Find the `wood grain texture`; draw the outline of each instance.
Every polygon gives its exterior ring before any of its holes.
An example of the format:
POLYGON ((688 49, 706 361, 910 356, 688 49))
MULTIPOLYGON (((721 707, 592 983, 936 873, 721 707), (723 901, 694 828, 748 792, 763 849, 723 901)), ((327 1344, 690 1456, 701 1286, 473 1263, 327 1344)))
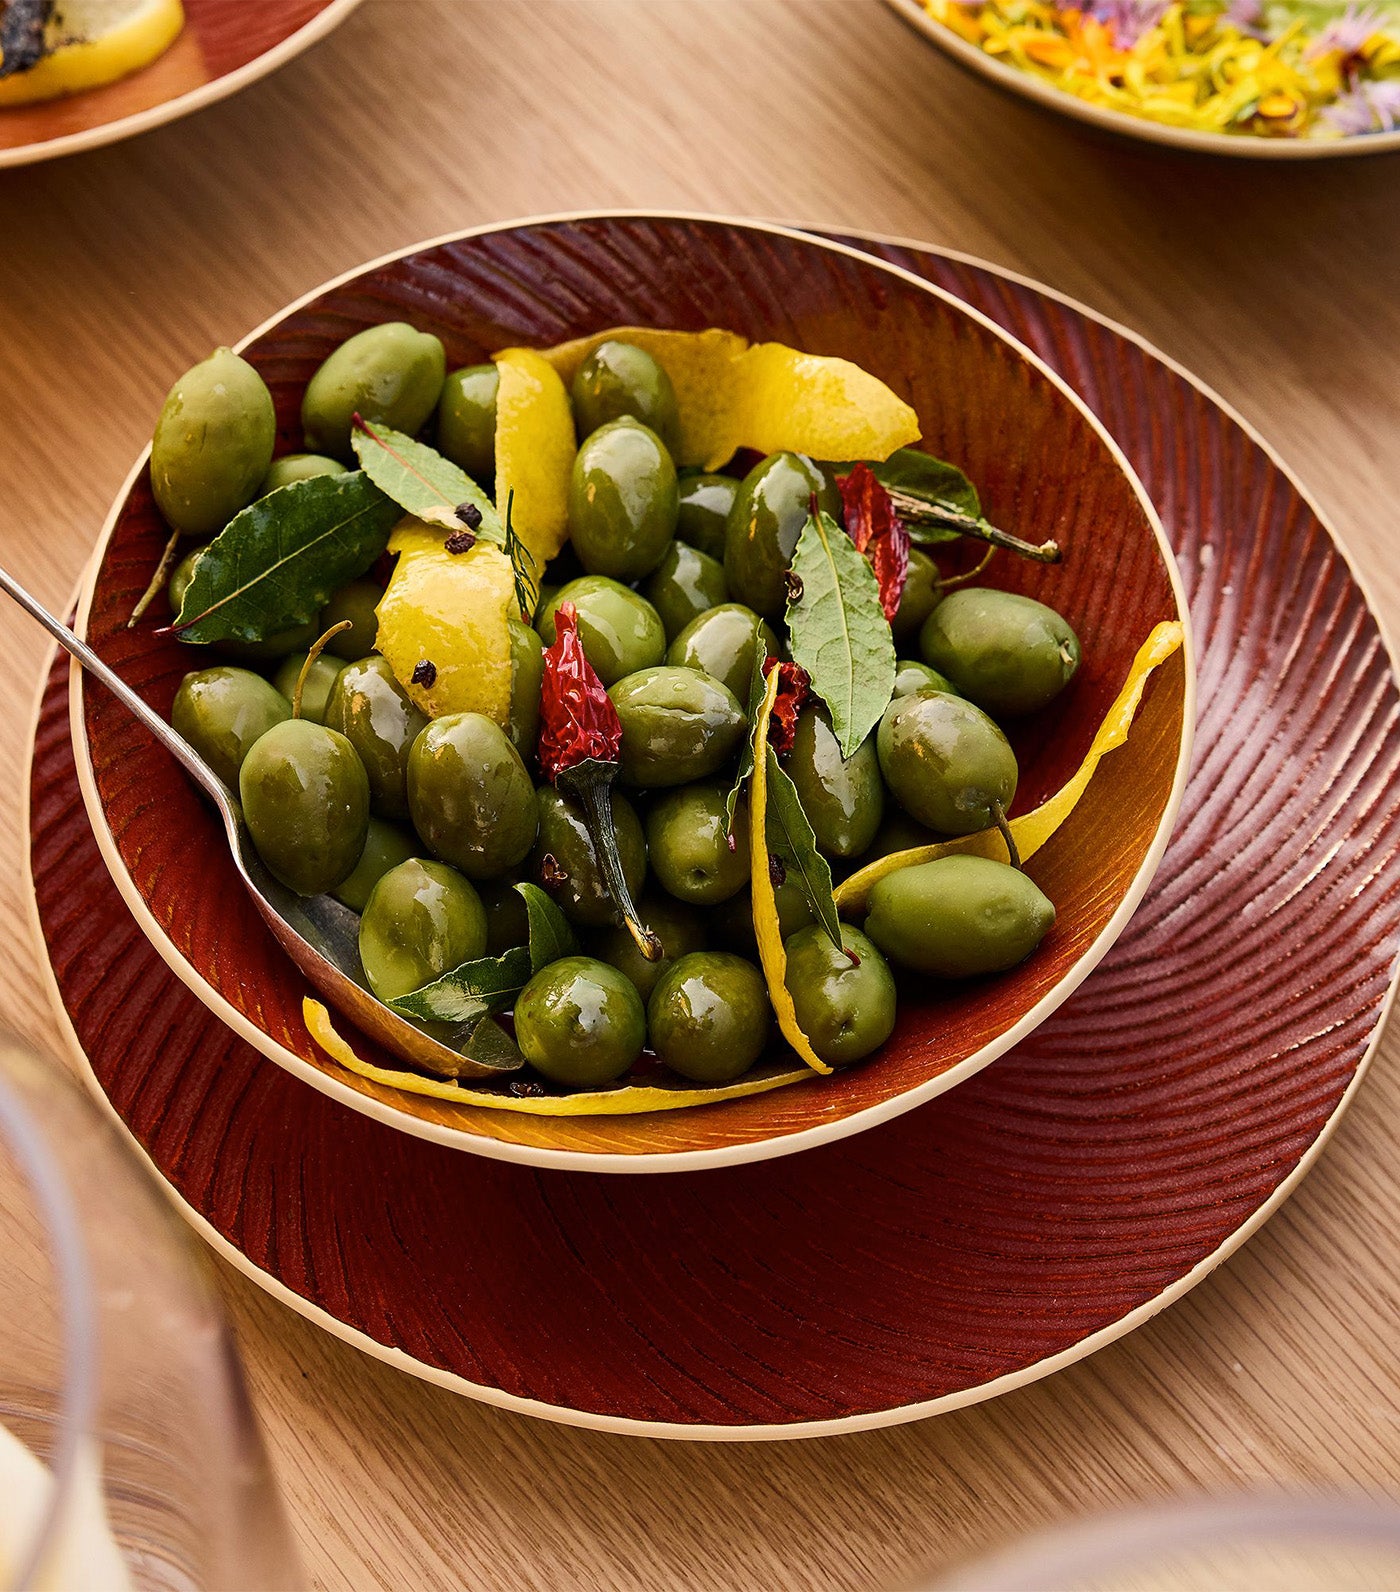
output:
MULTIPOLYGON (((270 386, 277 407, 280 451, 301 447, 300 402, 309 378, 334 347, 368 325, 403 319, 445 341, 450 369, 480 361, 501 346, 547 346, 608 326, 641 324, 701 330, 710 324, 852 361, 888 381, 919 415, 923 447, 966 468, 995 522, 1029 539, 1057 538, 1066 556, 1055 566, 1004 558, 994 584, 1048 601, 1072 623, 1085 654, 1072 686, 1048 709, 1009 727, 1021 771, 1012 814, 1036 808, 1075 774, 1154 626, 1182 618, 1162 544, 1136 484, 1083 408, 1018 349, 955 301, 821 241, 727 223, 619 217, 527 225, 455 240, 366 271, 291 312, 245 350, 270 386)), ((356 1078, 330 1060, 306 1031, 301 1009, 314 990, 282 953, 241 887, 219 821, 181 770, 104 691, 84 691, 82 712, 102 817, 138 897, 203 984, 270 1039, 274 1060, 298 1060, 359 1097, 387 1104, 411 1130, 424 1123, 453 1129, 464 1141, 547 1151, 560 1158, 744 1152, 893 1105, 1008 1043, 1010 1032, 1082 977, 1157 844, 1183 758, 1185 657, 1150 680, 1129 756, 1116 758, 1028 871, 1057 904, 1057 923, 1034 957, 999 978, 957 987, 904 979, 896 1031, 875 1056, 830 1078, 708 1107, 621 1117, 549 1117, 439 1102, 356 1078)), ((99 553, 86 632, 103 659, 163 715, 198 653, 160 632, 169 617, 161 605, 136 629, 127 623, 169 536, 144 474, 136 481, 99 553)), ((391 1070, 398 1058, 364 1034, 346 1029, 358 1055, 391 1070)))
MULTIPOLYGON (((951 244, 1033 274, 1132 324, 1211 382, 1267 433, 1338 520, 1389 623, 1400 620, 1393 530, 1400 465, 1400 213, 1394 204, 1395 162, 1383 158, 1303 171, 1246 170, 1110 143, 1006 100, 919 48, 877 0, 372 0, 334 37, 289 70, 192 121, 80 159, 0 176, 0 379, 16 395, 7 430, 4 556, 51 604, 64 603, 112 496, 147 436, 170 375, 337 269, 454 226, 586 204, 673 205, 844 222, 951 244)), ((774 1587, 869 1590, 1036 1524, 1109 1502, 1253 1482, 1400 1488, 1400 1410, 1392 1349, 1399 1198, 1391 1140, 1400 1094, 1393 1037, 1320 1167, 1265 1233, 1184 1303, 1095 1360, 993 1405, 908 1428, 787 1448, 696 1450, 563 1430, 478 1408, 363 1359, 229 1274, 226 1290, 308 1563, 321 1588, 774 1587)), ((3 712, 3 1007, 9 1022, 53 1045, 19 897, 18 802, 29 694, 44 650, 39 633, 13 617, 4 622, 17 689, 3 712)))

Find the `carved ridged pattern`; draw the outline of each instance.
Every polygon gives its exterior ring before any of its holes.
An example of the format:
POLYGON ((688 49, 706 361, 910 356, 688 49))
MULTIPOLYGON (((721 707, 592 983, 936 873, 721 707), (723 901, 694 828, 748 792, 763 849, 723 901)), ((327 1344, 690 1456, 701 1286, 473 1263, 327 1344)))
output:
MULTIPOLYGON (((439 333, 453 364, 475 361, 513 341, 546 344, 609 324, 730 325, 743 332, 849 357, 887 377, 918 409, 928 447, 965 464, 1003 524, 1065 541, 1066 563, 1053 569, 1003 559, 997 583, 1033 591, 1069 614, 1084 643, 1085 662, 1071 689, 1050 710, 1012 731, 1023 770, 1017 808, 1035 805, 1073 772, 1152 624, 1177 614, 1166 563, 1132 484, 1081 410, 1012 346, 961 309, 869 262, 791 236, 721 223, 652 218, 535 224, 444 244, 362 274, 283 319, 248 351, 272 388, 284 445, 300 446, 299 405, 307 380, 331 347, 367 323, 402 318, 439 333)), ((1131 759, 1112 759, 1065 833, 1035 859, 1031 871, 1059 908, 1058 926, 1033 960, 995 983, 932 995, 912 980, 902 995, 900 1026, 876 1062, 823 1082, 709 1108, 628 1118, 544 1118, 465 1108, 394 1094, 345 1074, 322 1055, 300 1023, 304 983, 242 898, 216 823, 171 759, 155 755, 134 722, 99 691, 86 694, 85 715, 103 810, 136 888, 179 949, 223 997, 304 1062, 421 1121, 558 1153, 667 1153, 739 1147, 829 1124, 904 1095, 997 1040, 1067 976, 1098 939, 1145 861, 1169 800, 1180 746, 1183 667, 1178 657, 1151 683, 1131 759)), ((129 497, 101 565, 88 634, 121 675, 166 712, 191 649, 124 622, 167 536, 143 477, 129 497)))
POLYGON ((1381 1018, 1400 934, 1400 796, 1396 693, 1375 623, 1331 540, 1291 481, 1209 397, 1144 350, 1077 312, 993 272, 918 251, 893 255, 983 308, 1055 363, 1111 425, 1158 501, 1182 561, 1200 648, 1197 759, 1181 822, 1156 882, 1125 936, 1073 999, 1029 1040, 935 1104, 842 1143, 750 1167, 635 1179, 530 1171, 428 1145, 349 1112, 266 1063, 208 1015, 138 934, 101 865, 75 792, 62 671, 51 679, 36 744, 32 854, 40 910, 64 1001, 104 1090, 176 1190, 252 1262, 351 1328, 482 1387, 611 1418, 731 1427, 860 1417, 975 1389, 1069 1350, 1176 1286, 1257 1213, 1333 1117, 1381 1018))

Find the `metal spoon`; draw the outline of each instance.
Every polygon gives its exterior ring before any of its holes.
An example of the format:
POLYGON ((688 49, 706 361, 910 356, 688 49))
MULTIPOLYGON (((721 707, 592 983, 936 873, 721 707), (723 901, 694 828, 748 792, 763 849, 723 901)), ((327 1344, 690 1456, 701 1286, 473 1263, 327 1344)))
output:
POLYGON ((499 1064, 469 1059, 385 1007, 366 987, 358 950, 358 915, 330 896, 300 897, 273 878, 259 858, 249 836, 237 797, 184 739, 145 702, 82 640, 46 609, 1 567, 0 587, 43 626, 84 669, 97 680, 171 753, 213 802, 222 818, 232 858, 256 907, 279 944, 326 1003, 408 1063, 442 1077, 497 1077, 517 1069, 521 1061, 506 1058, 499 1064))

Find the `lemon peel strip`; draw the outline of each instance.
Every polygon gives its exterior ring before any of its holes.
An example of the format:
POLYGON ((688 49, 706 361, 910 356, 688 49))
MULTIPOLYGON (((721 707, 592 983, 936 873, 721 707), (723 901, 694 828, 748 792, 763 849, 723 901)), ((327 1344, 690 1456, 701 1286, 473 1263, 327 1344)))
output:
POLYGON ((413 1095, 429 1097, 461 1105, 539 1116, 579 1116, 634 1115, 713 1103, 766 1092, 811 1077, 808 1068, 788 1068, 769 1075, 716 1086, 704 1090, 637 1085, 559 1097, 517 1097, 501 1095, 405 1071, 383 1069, 361 1059, 333 1026, 327 1007, 308 997, 303 999, 303 1021, 316 1044, 340 1066, 366 1080, 413 1095))
MULTIPOLYGON (((1104 717, 1081 765, 1061 789, 1034 810, 1011 820, 1010 826, 1023 862, 1045 845, 1072 813, 1104 756, 1126 743, 1150 674, 1183 646, 1184 632, 1180 621, 1159 622, 1138 651, 1120 693, 1104 717)), ((997 830, 991 829, 968 836, 895 853, 879 859, 847 878, 834 893, 838 909, 858 913, 865 908, 870 889, 881 879, 902 868, 957 854, 981 855, 1004 861, 1005 847, 997 830)))
POLYGON ((830 1074, 833 1068, 818 1057, 798 1021, 795 1006, 785 981, 787 961, 782 941, 775 893, 771 878, 766 833, 768 726, 780 683, 780 670, 772 669, 756 719, 754 733, 754 759, 750 790, 750 857, 753 924, 768 991, 783 1036, 811 1070, 821 1074, 830 1074))
POLYGON ((567 389, 554 367, 538 351, 512 347, 493 356, 499 375, 495 450, 496 502, 503 522, 509 509, 512 528, 533 557, 537 580, 545 564, 559 552, 567 538, 569 489, 576 450, 574 424, 567 389))

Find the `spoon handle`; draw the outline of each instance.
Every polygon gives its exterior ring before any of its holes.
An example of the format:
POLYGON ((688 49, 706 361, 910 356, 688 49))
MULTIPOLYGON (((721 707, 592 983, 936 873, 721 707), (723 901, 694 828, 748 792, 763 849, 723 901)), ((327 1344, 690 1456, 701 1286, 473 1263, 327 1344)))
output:
POLYGON ((109 691, 181 764, 222 809, 227 809, 232 799, 230 792, 187 742, 134 691, 80 638, 40 603, 4 569, 0 566, 0 588, 46 629, 71 656, 109 691))

